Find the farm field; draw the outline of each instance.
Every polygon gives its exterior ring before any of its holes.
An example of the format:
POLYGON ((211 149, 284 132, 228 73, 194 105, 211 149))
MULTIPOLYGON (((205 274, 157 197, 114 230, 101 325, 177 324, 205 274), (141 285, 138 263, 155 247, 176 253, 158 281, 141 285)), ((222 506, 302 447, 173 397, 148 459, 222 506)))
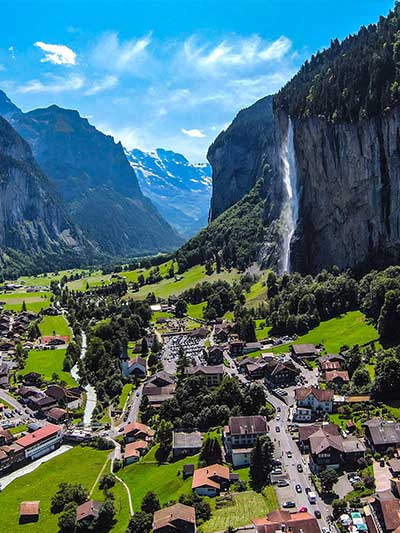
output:
POLYGON ((22 531, 32 533, 53 532, 58 531, 57 522, 59 515, 51 513, 50 508, 52 498, 61 482, 81 483, 86 488, 90 490, 96 479, 107 457, 108 451, 99 451, 89 447, 82 448, 78 446, 51 460, 41 465, 33 472, 15 480, 0 493, 0 508, 8 511, 2 513, 0 530, 6 532, 15 532, 22 531), (40 500, 40 517, 38 522, 22 525, 18 524, 20 501, 40 500))
POLYGON ((262 493, 257 493, 250 491, 232 494, 232 505, 228 505, 219 509, 215 508, 216 503, 215 499, 210 499, 213 512, 211 519, 202 525, 202 530, 206 533, 212 533, 216 531, 224 531, 230 526, 235 527, 244 526, 250 524, 252 518, 257 518, 265 516, 268 513, 278 508, 278 501, 273 487, 266 487, 262 493))
POLYGON ((58 315, 56 316, 44 316, 39 324, 39 329, 42 336, 50 336, 54 335, 67 336, 71 337, 71 331, 68 325, 67 321, 63 315, 58 315))
POLYGON ((22 309, 23 302, 25 302, 28 311, 38 312, 42 309, 46 308, 50 306, 50 299, 52 294, 49 292, 34 292, 30 293, 22 292, 11 292, 13 293, 0 294, 0 302, 5 302, 4 309, 20 312, 22 309))
POLYGON ((36 372, 41 374, 45 380, 51 380, 54 373, 58 374, 59 378, 67 383, 68 386, 76 386, 77 384, 68 372, 63 371, 63 363, 66 351, 65 349, 56 349, 52 350, 30 350, 25 363, 24 369, 19 372, 17 376, 22 376, 31 372, 36 372))
POLYGON ((346 345, 350 347, 354 346, 355 344, 364 345, 375 341, 377 346, 380 347, 379 340, 379 334, 373 325, 368 323, 365 317, 361 311, 351 311, 339 317, 322 322, 315 328, 299 338, 293 343, 281 345, 272 349, 273 353, 283 353, 289 351, 290 344, 300 344, 304 343, 323 344, 327 353, 338 353, 342 345, 346 345))

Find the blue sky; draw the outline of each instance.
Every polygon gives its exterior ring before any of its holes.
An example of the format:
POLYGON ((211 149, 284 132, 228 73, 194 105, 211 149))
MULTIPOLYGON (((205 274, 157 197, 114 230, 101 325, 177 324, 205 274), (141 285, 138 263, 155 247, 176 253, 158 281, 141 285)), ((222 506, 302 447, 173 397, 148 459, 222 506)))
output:
POLYGON ((358 30, 361 25, 375 22, 393 6, 393 0, 182 0, 78 1, 2 0, 0 4, 3 22, 0 37, 0 86, 23 111, 54 104, 77 110, 99 129, 111 134, 129 148, 137 147, 146 150, 162 147, 179 151, 194 161, 204 161, 207 149, 218 133, 228 125, 239 110, 260 98, 279 89, 312 53, 328 45, 331 38, 341 38, 358 30))

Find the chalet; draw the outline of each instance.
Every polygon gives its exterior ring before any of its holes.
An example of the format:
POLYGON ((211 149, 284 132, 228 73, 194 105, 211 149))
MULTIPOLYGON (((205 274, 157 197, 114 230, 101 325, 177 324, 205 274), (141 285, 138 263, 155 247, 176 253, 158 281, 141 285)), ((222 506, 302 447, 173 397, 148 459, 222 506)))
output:
POLYGON ((179 459, 188 456, 197 454, 200 450, 202 446, 202 434, 197 431, 188 432, 178 431, 174 431, 173 433, 172 450, 174 459, 179 459))
POLYGON ((229 323, 224 322, 220 324, 216 324, 214 327, 214 333, 213 335, 215 339, 218 343, 223 343, 227 342, 229 335, 231 331, 232 327, 229 323))
POLYGON ((25 456, 24 449, 20 446, 14 442, 9 445, 5 445, 0 448, 0 471, 2 471, 12 467, 17 464, 22 462, 25 460, 25 456))
POLYGON ((67 388, 56 385, 50 385, 45 392, 46 395, 53 398, 57 401, 58 405, 67 407, 70 409, 76 409, 80 407, 81 403, 81 389, 78 387, 67 388))
POLYGON ((62 346, 68 344, 69 340, 69 336, 61 336, 55 335, 53 336, 45 336, 41 337, 41 343, 42 345, 51 347, 62 346))
POLYGON ((256 360, 254 358, 253 362, 249 363, 245 366, 248 376, 253 379, 260 379, 264 377, 267 369, 268 363, 261 358, 260 358, 256 360))
POLYGON ((156 387, 162 387, 174 384, 175 383, 175 379, 173 375, 168 373, 164 371, 160 371, 155 374, 146 380, 146 385, 152 385, 156 387))
POLYGON ((40 512, 40 501, 27 501, 25 502, 21 502, 20 506, 19 519, 19 523, 22 524, 38 521, 40 512))
POLYGON ((123 454, 123 460, 125 465, 133 463, 138 461, 143 454, 147 451, 149 445, 147 441, 143 440, 136 440, 138 441, 131 442, 126 445, 125 450, 123 454))
POLYGON ((322 413, 331 413, 333 409, 333 391, 329 389, 320 389, 313 386, 306 387, 302 387, 295 389, 295 394, 296 406, 299 408, 309 409, 314 416, 322 413))
POLYGON ((33 397, 29 398, 28 404, 31 409, 39 412, 44 413, 51 408, 55 407, 57 406, 57 402, 53 397, 47 396, 45 393, 43 396, 39 397, 33 397))
POLYGON ((69 413, 66 410, 59 407, 54 407, 50 409, 46 412, 46 417, 49 422, 56 423, 60 423, 68 421, 70 417, 69 413))
POLYGON ((349 375, 347 370, 330 370, 325 372, 325 381, 329 384, 333 384, 337 386, 342 386, 349 383, 350 380, 349 375))
POLYGON ((262 350, 262 346, 261 343, 257 341, 258 342, 248 342, 244 344, 243 349, 243 354, 247 354, 262 350))
POLYGON ((123 373, 125 377, 134 376, 140 378, 146 378, 147 374, 147 360, 141 356, 137 356, 131 359, 129 358, 121 360, 121 368, 123 373))
POLYGON ((256 442, 258 436, 266 435, 268 432, 268 427, 266 417, 259 415, 245 416, 230 417, 229 423, 224 429, 224 433, 223 437, 224 445, 227 455, 232 458, 232 462, 235 467, 249 465, 250 461, 251 452, 256 442))
POLYGON ((374 418, 364 423, 365 433, 365 441, 373 450, 384 454, 388 448, 396 448, 400 447, 400 423, 396 422, 383 420, 379 418, 374 418))
POLYGON ((296 381, 296 379, 300 372, 291 360, 285 361, 281 361, 274 359, 268 363, 265 369, 265 382, 273 386, 286 386, 293 385, 296 381))
POLYGON ((398 477, 399 477, 400 473, 400 460, 397 458, 393 458, 388 461, 389 468, 393 476, 398 477))
POLYGON ((204 339, 209 335, 209 331, 208 328, 204 327, 200 327, 191 331, 190 331, 188 335, 191 337, 194 337, 204 339))
POLYGON ((340 431, 338 427, 334 424, 328 423, 323 423, 321 424, 303 425, 298 428, 298 443, 300 450, 304 453, 310 453, 310 436, 317 434, 321 431, 326 435, 336 436, 340 436, 340 431))
POLYGON ((9 383, 10 369, 9 365, 8 364, 4 362, 5 363, 0 363, 0 387, 4 388, 8 388, 9 383))
POLYGON ((185 368, 185 377, 196 376, 201 376, 205 378, 206 383, 208 387, 217 386, 222 382, 224 375, 224 366, 220 365, 210 366, 199 365, 197 366, 185 368))
POLYGON ((298 512, 292 513, 282 510, 271 511, 265 518, 257 518, 252 520, 257 533, 277 533, 278 531, 281 533, 320 533, 320 528, 317 519, 308 512, 298 512))
POLYGON ((154 436, 155 432, 149 427, 144 424, 137 422, 133 422, 126 425, 123 430, 123 434, 126 442, 132 442, 138 440, 143 440, 150 441, 154 436))
POLYGON ((207 360, 208 364, 213 365, 218 365, 223 363, 224 357, 224 351, 222 347, 218 346, 211 346, 213 347, 209 348, 207 356, 207 360))
POLYGON ((310 358, 314 358, 318 355, 318 351, 315 346, 316 345, 310 344, 293 344, 291 347, 291 353, 293 357, 297 359, 310 358))
POLYGON ((146 383, 143 388, 143 396, 147 397, 148 400, 152 407, 158 408, 166 401, 173 398, 175 393, 176 385, 174 384, 169 385, 160 387, 155 386, 151 384, 147 385, 146 383))
POLYGON ((235 341, 230 342, 229 348, 230 354, 233 357, 242 356, 243 354, 244 342, 239 340, 235 340, 235 341))
POLYGON ((94 500, 90 500, 76 507, 76 523, 81 527, 86 527, 93 523, 98 517, 102 503, 94 500))
POLYGON ((380 530, 384 532, 394 532, 399 530, 400 526, 400 500, 394 496, 391 490, 387 490, 376 493, 374 498, 370 500, 369 504, 373 514, 378 522, 379 522, 380 530))
POLYGON ((229 487, 230 481, 230 476, 229 467, 215 464, 206 467, 197 469, 194 471, 192 485, 192 490, 200 496, 215 496, 220 494, 220 492, 225 490, 229 487))
POLYGON ((49 453, 59 447, 62 441, 63 435, 63 427, 58 425, 50 424, 50 423, 31 433, 29 433, 15 441, 17 445, 23 448, 25 459, 32 461, 49 453))
MULTIPOLYGON (((0 347, 0 352, 7 352, 14 349, 15 348, 15 344, 13 342, 5 341, 6 342, 1 342, 0 347)), ((7 331, 8 333, 8 328, 7 331)))
POLYGON ((334 354, 329 355, 325 355, 320 357, 318 361, 319 363, 319 368, 322 373, 329 370, 341 370, 343 366, 344 362, 344 357, 340 355, 334 354))
POLYGON ((153 533, 170 533, 174 532, 179 533, 196 533, 196 516, 194 508, 180 503, 178 503, 171 506, 162 508, 154 513, 153 518, 153 533))

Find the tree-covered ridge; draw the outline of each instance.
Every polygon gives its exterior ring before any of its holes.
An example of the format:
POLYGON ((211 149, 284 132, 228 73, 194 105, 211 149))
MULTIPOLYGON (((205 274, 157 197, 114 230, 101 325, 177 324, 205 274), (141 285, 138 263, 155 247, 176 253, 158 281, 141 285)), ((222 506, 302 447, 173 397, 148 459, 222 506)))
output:
POLYGON ((334 122, 354 122, 364 118, 375 116, 399 104, 400 99, 400 5, 397 1, 394 9, 385 17, 381 17, 377 24, 362 26, 357 34, 349 36, 340 43, 338 39, 332 40, 329 48, 312 56, 311 61, 306 61, 300 70, 274 98, 274 109, 285 109, 291 117, 305 118, 317 115, 334 122))
POLYGON ((221 264, 229 268, 234 267, 243 270, 255 260, 264 235, 263 218, 263 184, 261 179, 246 196, 226 211, 177 251, 177 261, 181 272, 195 265, 216 261, 218 268, 221 264))

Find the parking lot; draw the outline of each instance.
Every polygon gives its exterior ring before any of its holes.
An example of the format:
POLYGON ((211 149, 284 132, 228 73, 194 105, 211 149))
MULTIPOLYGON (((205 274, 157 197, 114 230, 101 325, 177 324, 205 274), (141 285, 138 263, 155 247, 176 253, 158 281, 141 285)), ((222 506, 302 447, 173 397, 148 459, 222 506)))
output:
POLYGON ((193 364, 197 365, 205 363, 203 352, 205 348, 205 339, 188 335, 174 335, 166 338, 162 353, 162 357, 164 368, 167 372, 174 373, 176 370, 176 362, 179 356, 180 351, 183 350, 187 357, 193 360, 193 364))

